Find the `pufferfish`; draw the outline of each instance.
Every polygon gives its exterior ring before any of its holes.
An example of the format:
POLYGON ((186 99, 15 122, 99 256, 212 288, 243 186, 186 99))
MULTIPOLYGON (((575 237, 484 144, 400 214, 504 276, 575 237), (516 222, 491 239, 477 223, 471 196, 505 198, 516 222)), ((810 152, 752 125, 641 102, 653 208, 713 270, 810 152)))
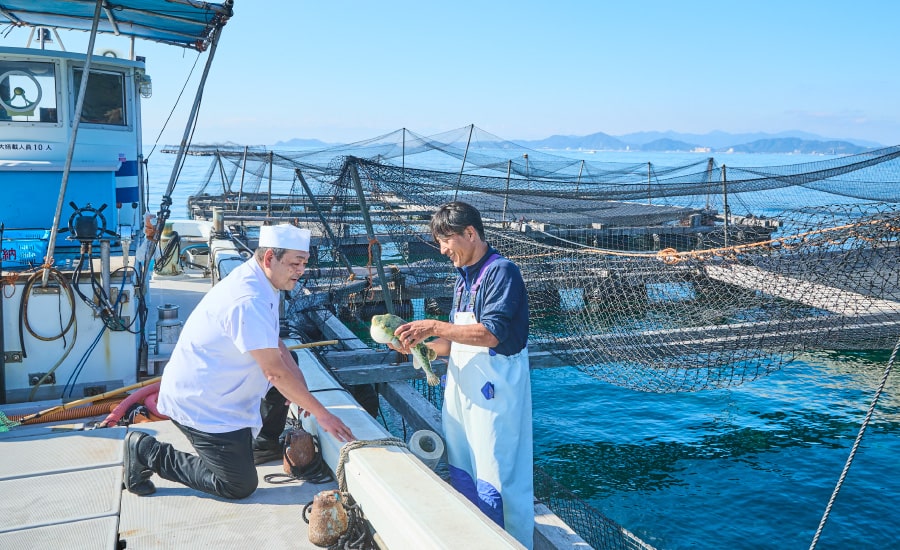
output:
MULTIPOLYGON (((371 321, 370 334, 374 341, 383 344, 390 343, 398 348, 403 347, 394 334, 395 330, 407 322, 398 316, 387 313, 382 315, 374 315, 371 321)), ((437 355, 435 351, 429 348, 422 343, 417 343, 411 350, 413 359, 412 363, 415 368, 424 370, 429 385, 434 386, 439 384, 440 380, 431 367, 431 360, 435 359, 437 355)))

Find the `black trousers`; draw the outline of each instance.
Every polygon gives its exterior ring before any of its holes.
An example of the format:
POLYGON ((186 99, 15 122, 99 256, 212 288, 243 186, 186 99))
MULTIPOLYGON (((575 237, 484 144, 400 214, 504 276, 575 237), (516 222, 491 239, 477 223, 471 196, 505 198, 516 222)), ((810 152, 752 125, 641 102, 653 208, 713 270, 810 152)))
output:
MULTIPOLYGON (((168 443, 156 441, 141 460, 154 472, 164 479, 177 482, 197 490, 227 499, 242 499, 252 494, 258 486, 258 476, 253 457, 254 442, 250 427, 224 433, 207 433, 173 422, 190 442, 197 454, 187 453, 178 450, 168 443)), ((263 421, 263 426, 257 439, 269 440, 274 435, 275 442, 284 430, 288 409, 285 399, 273 386, 262 401, 260 410, 263 421)))

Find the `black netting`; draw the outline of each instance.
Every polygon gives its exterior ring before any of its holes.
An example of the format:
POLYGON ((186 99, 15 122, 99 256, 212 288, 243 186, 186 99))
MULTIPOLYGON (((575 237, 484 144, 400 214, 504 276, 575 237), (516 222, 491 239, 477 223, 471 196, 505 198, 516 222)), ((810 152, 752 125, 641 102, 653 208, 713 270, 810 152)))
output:
POLYGON ((900 146, 802 164, 765 167, 731 167, 709 159, 680 166, 592 162, 563 158, 528 149, 468 127, 428 138, 403 130, 361 143, 314 151, 286 152, 254 151, 237 147, 217 152, 204 190, 190 199, 193 213, 208 216, 212 207, 222 208, 229 223, 252 224, 284 217, 311 228, 321 240, 310 276, 342 316, 367 322, 372 313, 383 312, 388 291, 396 312, 408 318, 431 315, 446 318, 454 272, 426 231, 434 207, 454 199, 469 201, 483 213, 489 242, 520 266, 530 293, 532 361, 572 365, 599 379, 638 390, 668 392, 727 387, 764 376, 785 366, 798 352, 821 349, 890 349, 900 332, 900 146), (379 262, 389 285, 380 285, 379 262))

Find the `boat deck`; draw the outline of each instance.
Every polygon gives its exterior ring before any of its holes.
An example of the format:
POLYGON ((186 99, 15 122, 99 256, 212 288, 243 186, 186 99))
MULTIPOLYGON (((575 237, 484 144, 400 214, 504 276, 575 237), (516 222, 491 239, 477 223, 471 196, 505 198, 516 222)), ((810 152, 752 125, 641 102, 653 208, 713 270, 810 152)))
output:
MULTIPOLYGON (((117 537, 131 548, 152 549, 187 548, 200 545, 218 548, 318 548, 308 540, 307 526, 302 519, 302 509, 319 491, 338 488, 335 482, 320 484, 296 481, 278 485, 264 481, 265 474, 282 472, 282 463, 277 461, 258 466, 260 486, 247 500, 231 501, 197 492, 154 475, 157 493, 141 498, 122 489, 125 428, 72 431, 63 427, 21 426, 0 435, 0 452, 4 458, 0 463, 0 513, 4 519, 0 532, 0 548, 51 548, 64 539, 68 549, 116 548, 117 537)), ((182 450, 193 451, 188 441, 170 421, 136 424, 129 428, 157 435, 182 450)))

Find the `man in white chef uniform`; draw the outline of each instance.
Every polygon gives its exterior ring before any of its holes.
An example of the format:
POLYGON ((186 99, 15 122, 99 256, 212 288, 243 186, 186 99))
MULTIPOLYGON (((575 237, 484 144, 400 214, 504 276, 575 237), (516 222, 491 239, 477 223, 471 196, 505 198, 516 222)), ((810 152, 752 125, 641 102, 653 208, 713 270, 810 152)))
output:
POLYGON ((310 231, 287 224, 261 227, 259 245, 254 255, 212 288, 189 316, 162 376, 158 406, 188 438, 197 454, 186 453, 141 431, 130 431, 126 438, 125 465, 125 486, 132 493, 146 496, 156 491, 151 479, 152 473, 203 492, 229 499, 244 499, 257 489, 258 477, 254 462, 254 440, 264 427, 271 433, 280 433, 284 428, 284 416, 268 415, 269 423, 281 421, 281 426, 265 426, 261 414, 261 400, 273 386, 281 395, 315 417, 320 427, 342 442, 354 439, 352 432, 340 419, 331 413, 309 392, 302 372, 279 336, 279 299, 281 290, 292 290, 304 272, 309 256, 310 231))
POLYGON ((449 472, 452 485, 478 505, 481 510, 528 548, 532 548, 534 524, 532 406, 527 342, 529 323, 528 295, 519 268, 486 243, 482 219, 477 209, 461 200, 440 206, 431 219, 430 229, 440 248, 457 269, 458 275, 449 322, 427 319, 410 322, 396 329, 395 334, 403 352, 408 353, 411 347, 433 337, 438 338, 425 343, 440 355, 449 355, 442 419, 447 446, 449 472))

